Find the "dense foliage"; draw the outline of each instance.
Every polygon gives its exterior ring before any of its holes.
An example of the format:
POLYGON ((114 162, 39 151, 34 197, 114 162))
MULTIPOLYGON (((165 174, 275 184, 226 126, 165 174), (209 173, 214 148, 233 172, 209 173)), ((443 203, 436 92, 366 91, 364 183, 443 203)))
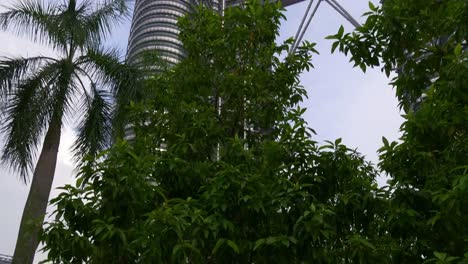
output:
POLYGON ((226 11, 225 17, 203 8, 180 21, 181 37, 187 52, 187 58, 177 66, 149 79, 147 85, 152 94, 147 101, 131 106, 136 137, 130 142, 122 141, 82 169, 76 186, 65 186, 62 194, 53 201, 57 208, 54 221, 47 224, 42 237, 52 262, 127 263, 467 263, 468 183, 468 108, 466 35, 468 14, 466 1, 418 1, 386 0, 381 7, 370 6, 366 23, 354 32, 345 34, 343 29, 330 38, 337 40, 331 47, 352 55, 351 60, 362 68, 380 66, 388 75, 396 68, 398 73, 392 81, 402 107, 406 112, 402 138, 397 142, 384 141, 380 153, 379 169, 389 177, 389 186, 379 189, 374 181, 378 172, 358 153, 341 144, 340 139, 321 146, 312 140, 314 133, 300 116, 305 112, 297 105, 307 93, 299 83, 299 73, 310 69, 314 45, 306 42, 293 54, 286 55, 292 41, 275 45, 281 15, 279 5, 251 3, 245 9, 233 8, 226 11))
POLYGON ((64 186, 64 192, 52 202, 57 206, 56 219, 45 227, 43 238, 51 260, 56 263, 213 263, 298 263, 302 262, 327 263, 354 262, 375 263, 384 252, 374 242, 379 227, 377 214, 381 213, 380 192, 375 183, 376 171, 355 151, 347 148, 337 140, 320 147, 311 139, 313 132, 300 116, 306 111, 297 105, 307 93, 299 83, 299 74, 310 67, 314 44, 306 43, 285 59, 279 59, 289 50, 292 39, 280 45, 275 44, 282 15, 278 4, 261 4, 253 2, 244 9, 233 8, 226 11, 225 17, 203 8, 180 21, 181 36, 188 55, 179 65, 148 80, 155 96, 148 103, 133 105, 135 137, 132 142, 120 142, 104 154, 106 158, 82 169, 76 186, 64 186))
POLYGON ((468 257, 468 51, 468 2, 464 0, 438 1, 414 1, 386 0, 381 7, 370 6, 371 10, 368 14, 367 22, 354 33, 344 35, 342 30, 332 37, 338 39, 334 47, 352 56, 352 61, 363 68, 381 65, 388 75, 392 69, 397 69, 397 73, 392 82, 402 106, 406 110, 405 121, 402 126, 403 135, 400 142, 388 142, 384 138, 384 145, 380 151, 380 168, 389 175, 391 191, 386 223, 386 228, 392 237, 391 249, 393 261, 397 263, 420 263, 426 260, 439 263, 468 263, 468 257))

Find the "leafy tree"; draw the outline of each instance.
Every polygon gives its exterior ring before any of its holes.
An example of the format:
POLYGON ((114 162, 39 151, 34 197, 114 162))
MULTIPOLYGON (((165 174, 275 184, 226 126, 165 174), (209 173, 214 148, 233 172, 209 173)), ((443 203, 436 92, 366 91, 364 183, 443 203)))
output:
POLYGON ((39 56, 27 58, 19 57, 11 58, 3 56, 0 60, 0 99, 2 130, 6 140, 1 157, 3 163, 18 171, 23 181, 27 183, 30 174, 33 170, 32 184, 24 210, 14 256, 14 263, 32 263, 38 243, 38 233, 42 225, 53 180, 61 134, 61 129, 66 119, 78 120, 78 133, 73 150, 78 161, 86 154, 93 156, 109 146, 111 135, 111 119, 115 112, 122 112, 120 108, 114 108, 113 103, 129 97, 131 83, 123 80, 130 80, 137 72, 119 63, 117 51, 103 49, 100 45, 103 38, 109 34, 113 23, 120 21, 128 11, 124 0, 107 1, 99 3, 89 0, 78 2, 74 0, 50 3, 46 1, 21 0, 0 16, 0 25, 4 30, 11 29, 19 35, 25 35, 34 41, 49 46, 57 52, 57 58, 39 56), (37 149, 41 144, 42 148, 36 163, 37 149))
POLYGON ((349 55, 354 63, 362 68, 380 66, 389 75, 393 69, 397 69, 397 74, 392 81, 401 105, 406 112, 405 121, 402 126, 403 135, 399 142, 389 142, 384 138, 384 145, 380 150, 380 168, 389 175, 391 191, 385 229, 392 235, 391 251, 393 263, 468 263, 468 78, 468 42, 468 2, 464 0, 438 1, 417 1, 385 0, 380 8, 371 4, 366 23, 354 32, 345 34, 342 30, 330 38, 338 40, 332 46, 349 55))
POLYGON ((299 83, 299 74, 312 67, 311 60, 315 45, 306 42, 294 53, 281 60, 292 44, 291 39, 280 45, 275 43, 282 14, 279 4, 267 3, 263 5, 253 1, 244 8, 229 8, 223 17, 211 10, 202 8, 180 21, 181 39, 187 52, 187 58, 175 67, 148 79, 147 86, 153 90, 154 98, 150 103, 133 105, 132 116, 136 136, 131 143, 124 141, 118 143, 82 168, 76 186, 63 186, 63 192, 51 202, 56 206, 55 220, 45 225, 42 237, 50 261, 54 263, 349 263, 374 263, 388 256, 378 241, 385 202, 375 183, 376 171, 359 153, 342 145, 340 139, 321 146, 312 140, 313 132, 300 116, 306 111, 297 105, 307 93, 299 83))

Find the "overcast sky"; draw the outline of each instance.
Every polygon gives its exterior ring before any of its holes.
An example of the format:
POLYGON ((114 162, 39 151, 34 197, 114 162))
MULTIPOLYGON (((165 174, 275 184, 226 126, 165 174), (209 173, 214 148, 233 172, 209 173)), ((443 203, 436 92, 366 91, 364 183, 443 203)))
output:
MULTIPOLYGON (((344 143, 350 147, 356 148, 367 157, 369 161, 377 162, 377 150, 381 145, 382 135, 395 141, 399 136, 399 128, 402 121, 393 89, 388 85, 389 81, 379 69, 369 70, 364 74, 358 68, 354 68, 342 54, 330 54, 331 41, 324 40, 324 37, 336 33, 340 25, 344 25, 347 32, 351 31, 353 27, 323 1, 303 39, 317 43, 317 49, 321 53, 312 60, 316 68, 301 75, 302 84, 308 89, 309 99, 302 105, 308 108, 305 117, 311 127, 315 129, 318 134, 315 139, 320 142, 324 140, 332 140, 341 137, 344 143)), ((24 204, 26 200, 29 186, 20 182, 17 175, 0 166, 0 253, 12 256, 24 204)), ((0 56, 30 56, 40 54, 53 56, 53 52, 39 45, 30 42, 22 38, 18 38, 7 32, 0 32, 0 56)), ((54 184, 54 188, 73 181, 72 170, 73 166, 69 150, 74 138, 73 128, 66 127, 63 134, 60 149, 54 184)), ((307 6, 306 1, 288 8, 285 14, 288 19, 282 23, 280 40, 294 36, 307 6)), ((130 20, 122 25, 118 26, 108 44, 121 49, 123 55, 125 50, 130 26, 130 20)), ((368 0, 338 0, 358 21, 363 22, 361 14, 367 11, 368 5, 368 0)), ((19 0, 0 0, 0 5, 8 5, 19 0)), ((55 189, 50 197, 57 195, 55 189)), ((0 13, 6 9, 0 6, 0 13)), ((384 183, 384 179, 379 181, 380 185, 384 183)), ((4 145, 0 138, 0 146, 4 145)), ((37 256, 36 262, 42 258, 37 256)))

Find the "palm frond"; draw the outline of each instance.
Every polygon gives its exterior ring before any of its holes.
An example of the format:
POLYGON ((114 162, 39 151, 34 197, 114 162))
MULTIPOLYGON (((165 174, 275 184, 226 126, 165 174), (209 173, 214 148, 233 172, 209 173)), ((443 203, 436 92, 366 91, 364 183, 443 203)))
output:
MULTIPOLYGON (((91 41, 88 43, 99 43, 102 37, 108 36, 111 32, 112 28, 116 26, 116 24, 120 23, 129 18, 129 10, 128 5, 126 0, 107 0, 100 4, 98 4, 98 8, 85 17, 84 23, 84 27, 88 32, 89 37, 91 41)), ((79 9, 84 11, 86 7, 92 6, 95 1, 87 0, 82 3, 79 9)))
POLYGON ((126 121, 126 108, 131 101, 138 101, 144 98, 143 83, 145 72, 136 67, 128 64, 120 63, 119 55, 117 51, 111 49, 107 50, 95 49, 89 49, 88 52, 77 60, 77 64, 81 66, 85 72, 89 73, 91 79, 104 86, 108 87, 114 96, 115 103, 116 107, 112 116, 113 121, 114 132, 120 136, 126 121))
POLYGON ((91 94, 83 94, 82 102, 80 112, 85 114, 78 127, 78 134, 74 145, 73 150, 77 163, 80 163, 85 155, 96 156, 101 151, 109 147, 112 131, 111 123, 112 113, 112 96, 106 91, 98 88, 96 84, 92 82, 91 87, 91 94))
POLYGON ((33 0, 20 0, 18 3, 11 7, 7 7, 7 11, 0 14, 0 27, 4 30, 10 29, 14 31, 19 35, 23 35, 29 38, 33 41, 37 41, 55 46, 57 43, 57 37, 56 33, 58 28, 56 21, 58 9, 56 5, 47 1, 33 0))
POLYGON ((6 104, 2 128, 2 132, 6 137, 6 141, 2 153, 2 162, 20 173, 22 180, 27 182, 29 173, 33 166, 36 156, 37 147, 49 122, 51 114, 50 99, 50 91, 49 87, 54 85, 57 80, 59 74, 60 68, 57 63, 51 63, 44 66, 35 74, 22 80, 16 89, 9 95, 9 99, 6 104))
POLYGON ((103 49, 89 49, 87 53, 77 59, 76 64, 80 66, 84 71, 88 73, 95 82, 106 86, 116 95, 121 94, 127 98, 136 99, 138 96, 139 86, 144 75, 140 69, 131 65, 120 62, 119 54, 117 50, 113 49, 101 50, 103 49))
POLYGON ((63 118, 71 117, 74 109, 74 104, 73 100, 74 96, 80 89, 80 85, 76 78, 77 74, 77 67, 67 59, 63 59, 65 60, 60 60, 57 64, 60 68, 59 74, 51 92, 50 106, 52 109, 53 115, 60 120, 53 120, 53 122, 59 122, 61 125, 63 122, 63 118))
POLYGON ((35 72, 45 64, 56 60, 52 58, 37 56, 38 57, 25 58, 21 57, 15 58, 4 57, 0 57, 0 101, 6 99, 6 96, 11 93, 14 88, 18 86, 21 80, 35 72))
POLYGON ((64 1, 64 3, 58 7, 57 17, 56 15, 57 30, 55 33, 57 36, 57 40, 60 41, 62 46, 68 48, 63 50, 67 55, 70 51, 74 53, 79 50, 79 51, 83 52, 89 44, 93 45, 95 41, 99 41, 100 39, 90 35, 89 29, 87 28, 86 21, 91 12, 91 4, 88 0, 78 7, 76 1, 64 1))
POLYGON ((128 109, 129 105, 129 101, 124 98, 123 99, 116 99, 116 101, 112 116, 112 129, 113 127, 112 135, 113 139, 121 139, 125 137, 126 135, 126 126, 131 123, 129 121, 128 109))

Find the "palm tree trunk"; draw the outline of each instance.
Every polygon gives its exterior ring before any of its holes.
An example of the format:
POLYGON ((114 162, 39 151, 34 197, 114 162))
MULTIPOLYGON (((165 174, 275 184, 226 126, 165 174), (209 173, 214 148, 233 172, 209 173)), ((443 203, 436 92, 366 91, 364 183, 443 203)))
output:
POLYGON ((54 177, 61 134, 61 118, 53 118, 45 137, 43 147, 34 171, 33 178, 31 186, 23 213, 15 250, 13 260, 13 264, 32 264, 39 242, 39 235, 44 219, 51 189, 54 177))

